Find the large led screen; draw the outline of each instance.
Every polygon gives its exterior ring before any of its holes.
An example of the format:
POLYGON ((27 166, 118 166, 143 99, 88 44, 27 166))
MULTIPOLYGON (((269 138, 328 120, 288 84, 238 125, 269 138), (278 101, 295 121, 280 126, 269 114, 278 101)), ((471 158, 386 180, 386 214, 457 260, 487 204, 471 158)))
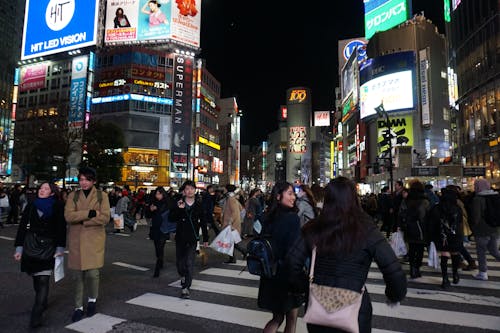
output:
POLYGON ((175 40, 196 47, 200 47, 201 4, 201 0, 190 0, 186 1, 172 0, 130 0, 124 1, 108 0, 106 10, 105 35, 105 43, 110 44, 117 44, 129 42, 149 42, 161 40, 175 40))
POLYGON ((413 73, 410 69, 405 71, 398 72, 385 75, 375 78, 361 85, 360 90, 360 117, 363 118, 376 114, 375 107, 379 106, 382 102, 386 111, 400 110, 409 109, 414 107, 414 100, 413 73))
POLYGON ((26 5, 22 47, 21 59, 28 59, 37 57, 75 49, 96 44, 97 8, 97 1, 93 0, 27 0, 26 5))
POLYGON ((407 20, 409 13, 407 0, 364 0, 365 14, 365 35, 367 39, 371 38, 377 31, 384 31, 390 29, 407 20))

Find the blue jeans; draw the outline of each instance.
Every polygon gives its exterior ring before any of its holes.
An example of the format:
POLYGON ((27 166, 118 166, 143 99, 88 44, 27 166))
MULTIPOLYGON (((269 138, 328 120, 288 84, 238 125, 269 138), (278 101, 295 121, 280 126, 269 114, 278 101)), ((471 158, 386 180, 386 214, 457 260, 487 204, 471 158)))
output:
POLYGON ((487 272, 487 267, 486 250, 488 250, 490 254, 494 257, 500 262, 499 241, 499 235, 491 235, 489 236, 480 237, 476 237, 476 245, 478 260, 478 266, 480 272, 487 272))

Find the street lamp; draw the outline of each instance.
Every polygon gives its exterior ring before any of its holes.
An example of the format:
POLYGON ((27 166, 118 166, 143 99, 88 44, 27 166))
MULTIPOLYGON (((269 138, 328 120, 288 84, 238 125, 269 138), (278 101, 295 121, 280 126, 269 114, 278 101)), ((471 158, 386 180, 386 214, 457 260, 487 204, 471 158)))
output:
POLYGON ((387 130, 387 136, 389 147, 389 158, 388 156, 389 162, 389 168, 388 166, 389 174, 390 190, 392 194, 393 192, 393 173, 392 144, 392 131, 388 113, 384 108, 383 104, 382 102, 379 106, 375 107, 376 114, 380 117, 385 117, 385 123, 387 130))

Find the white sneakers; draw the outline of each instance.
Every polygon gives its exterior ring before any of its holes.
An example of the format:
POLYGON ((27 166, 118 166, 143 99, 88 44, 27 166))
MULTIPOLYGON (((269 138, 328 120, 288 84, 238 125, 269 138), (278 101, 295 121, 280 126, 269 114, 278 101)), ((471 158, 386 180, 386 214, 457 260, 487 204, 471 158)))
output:
POLYGON ((488 276, 486 272, 479 271, 478 273, 473 275, 473 278, 479 280, 487 281, 488 280, 488 276))
POLYGON ((181 298, 185 299, 189 299, 190 297, 189 289, 187 288, 182 288, 181 293, 181 298))

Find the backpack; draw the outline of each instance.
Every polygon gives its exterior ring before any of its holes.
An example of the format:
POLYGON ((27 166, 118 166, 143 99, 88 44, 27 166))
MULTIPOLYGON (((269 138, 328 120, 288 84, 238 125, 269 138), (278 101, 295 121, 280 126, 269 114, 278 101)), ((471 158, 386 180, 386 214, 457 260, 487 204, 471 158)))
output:
POLYGON ((247 246, 247 267, 250 274, 257 275, 262 277, 271 278, 275 276, 277 271, 278 264, 274 256, 271 244, 269 240, 263 237, 258 237, 250 241, 247 246))
MULTIPOLYGON (((102 201, 102 191, 101 191, 97 189, 96 196, 97 194, 97 199, 99 206, 101 205, 102 201)), ((77 190, 74 195, 73 200, 73 201, 76 207, 76 205, 79 197, 80 191, 81 190, 77 190)))
POLYGON ((486 204, 486 207, 484 217, 485 221, 489 226, 494 227, 500 227, 500 194, 496 194, 494 195, 488 195, 484 196, 486 204))

